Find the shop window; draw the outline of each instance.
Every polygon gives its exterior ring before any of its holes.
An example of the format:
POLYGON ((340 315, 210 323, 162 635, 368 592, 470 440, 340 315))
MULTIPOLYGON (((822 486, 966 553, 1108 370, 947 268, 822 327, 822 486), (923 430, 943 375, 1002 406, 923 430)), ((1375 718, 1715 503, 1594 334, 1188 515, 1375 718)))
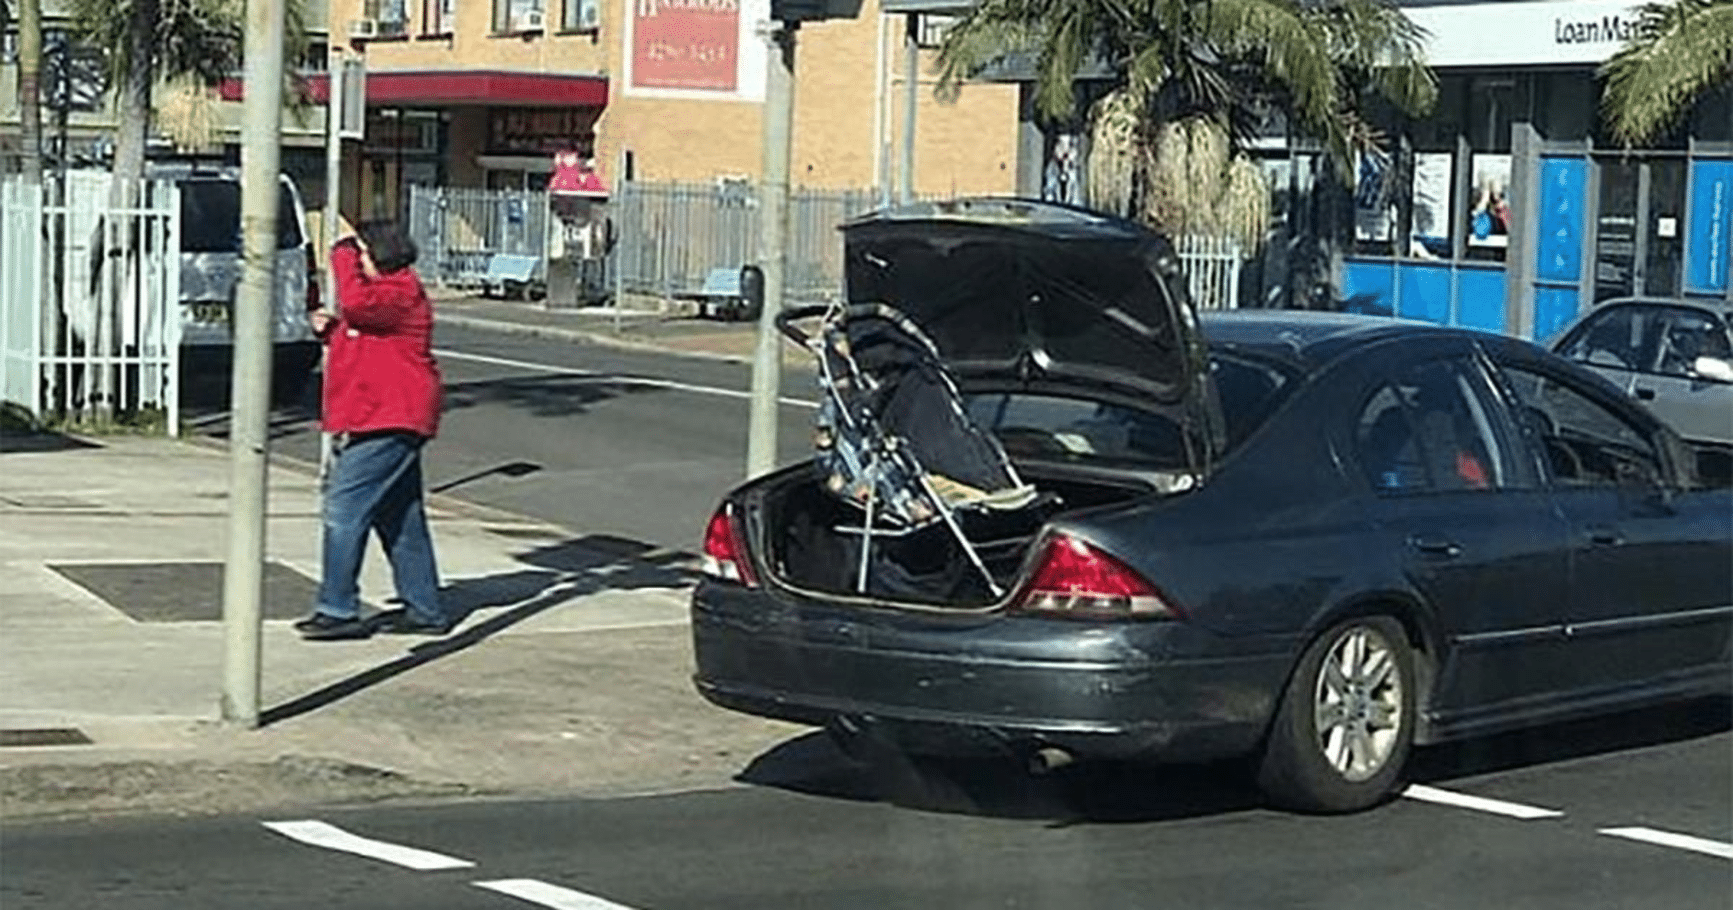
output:
POLYGON ((444 36, 452 34, 455 27, 455 10, 456 0, 422 0, 422 36, 444 36))
POLYGON ((917 36, 917 46, 923 49, 937 49, 942 43, 947 33, 959 18, 953 15, 924 13, 919 16, 917 36))
POLYGON ((600 30, 601 20, 601 0, 563 0, 562 30, 570 32, 594 32, 600 30))
POLYGON ((493 32, 500 34, 516 34, 542 31, 545 26, 543 0, 493 0, 493 32))

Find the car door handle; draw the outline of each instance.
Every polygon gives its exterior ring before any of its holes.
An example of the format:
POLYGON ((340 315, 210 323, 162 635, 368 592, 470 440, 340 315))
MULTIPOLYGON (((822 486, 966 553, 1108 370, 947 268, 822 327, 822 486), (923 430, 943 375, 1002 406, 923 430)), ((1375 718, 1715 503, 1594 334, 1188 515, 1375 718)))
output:
POLYGON ((1432 535, 1421 535, 1417 534, 1410 537, 1408 542, 1411 547, 1424 554, 1449 558, 1455 558, 1461 555, 1462 549, 1460 545, 1450 540, 1432 535))
POLYGON ((1591 544, 1598 546, 1616 546, 1624 543, 1624 536, 1618 528, 1607 525, 1596 525, 1588 528, 1588 538, 1591 544))
POLYGON ((1643 387, 1636 387, 1633 393, 1636 398, 1645 401, 1651 401, 1655 399, 1656 393, 1654 389, 1643 387))

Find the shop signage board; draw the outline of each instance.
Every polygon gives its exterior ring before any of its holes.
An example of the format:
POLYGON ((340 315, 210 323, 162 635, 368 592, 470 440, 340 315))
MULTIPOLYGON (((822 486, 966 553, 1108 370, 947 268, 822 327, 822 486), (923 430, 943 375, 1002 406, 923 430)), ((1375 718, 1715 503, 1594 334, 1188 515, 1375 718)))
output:
POLYGON ((1687 225, 1685 290, 1690 293, 1724 294, 1729 288, 1729 260, 1733 258, 1733 160, 1698 161, 1692 163, 1687 225))
POLYGON ((1502 66, 1600 63, 1616 53, 1636 32, 1641 4, 1622 0, 1535 0, 1531 2, 1463 3, 1405 7, 1402 12, 1428 32, 1427 59, 1431 66, 1502 66))
POLYGON ((627 94, 721 100, 762 100, 768 59, 766 43, 754 33, 770 14, 770 0, 627 0, 624 89, 627 94))

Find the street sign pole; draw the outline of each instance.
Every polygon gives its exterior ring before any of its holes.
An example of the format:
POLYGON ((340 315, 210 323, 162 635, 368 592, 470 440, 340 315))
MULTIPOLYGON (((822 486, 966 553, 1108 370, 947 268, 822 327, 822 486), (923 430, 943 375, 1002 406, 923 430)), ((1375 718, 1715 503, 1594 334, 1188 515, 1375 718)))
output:
POLYGON ((758 258, 763 275, 763 297, 752 377, 746 477, 760 476, 775 468, 781 364, 779 333, 774 320, 784 307, 790 160, 792 139, 794 71, 797 22, 771 22, 769 35, 770 47, 763 126, 763 177, 759 185, 761 226, 758 258))
POLYGON ((250 728, 258 727, 261 680, 260 651, 268 454, 267 422, 270 388, 272 295, 275 283, 276 238, 285 29, 285 0, 246 0, 244 121, 241 135, 243 268, 232 317, 234 333, 230 435, 231 482, 223 609, 225 651, 222 717, 226 722, 250 728))

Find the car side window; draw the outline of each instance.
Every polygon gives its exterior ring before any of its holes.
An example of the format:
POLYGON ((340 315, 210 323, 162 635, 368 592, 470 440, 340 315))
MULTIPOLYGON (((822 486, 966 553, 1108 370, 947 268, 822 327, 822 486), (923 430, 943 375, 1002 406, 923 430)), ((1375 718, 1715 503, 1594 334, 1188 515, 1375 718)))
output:
POLYGON ((1642 360, 1643 325, 1637 307, 1615 305, 1589 318, 1560 351, 1565 357, 1588 365, 1629 370, 1639 370, 1642 360))
POLYGON ((1358 415, 1355 427, 1356 456, 1369 483, 1380 493, 1389 494, 1486 490, 1518 485, 1510 453, 1509 433, 1500 430, 1496 408, 1456 362, 1440 360, 1409 368, 1391 381, 1377 385, 1358 415))
POLYGON ((1652 440, 1612 409, 1554 377, 1521 368, 1506 368, 1505 372, 1521 406, 1523 419, 1528 422, 1544 449, 1545 459, 1557 484, 1568 487, 1616 487, 1632 472, 1655 478, 1662 477, 1660 457, 1652 440))
POLYGON ((1663 375, 1684 378, 1696 377, 1694 365, 1699 357, 1712 357, 1724 360, 1730 359, 1730 345, 1726 328, 1716 316, 1702 311, 1678 307, 1667 307, 1654 313, 1654 345, 1653 370, 1663 375))

